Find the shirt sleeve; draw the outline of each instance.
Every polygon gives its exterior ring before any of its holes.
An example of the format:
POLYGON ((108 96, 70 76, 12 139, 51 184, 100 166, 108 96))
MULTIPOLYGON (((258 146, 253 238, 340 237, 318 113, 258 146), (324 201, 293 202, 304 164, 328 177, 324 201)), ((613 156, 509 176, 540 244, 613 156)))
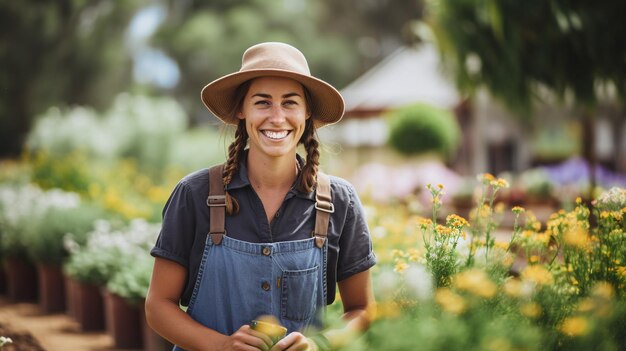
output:
POLYGON ((192 250, 194 229, 196 221, 194 213, 193 200, 188 184, 183 180, 177 184, 165 205, 163 211, 163 218, 161 230, 155 246, 151 251, 151 256, 163 258, 176 262, 189 269, 189 258, 192 250))
POLYGON ((349 186, 349 205, 347 210, 346 221, 339 242, 340 249, 339 253, 337 271, 337 281, 343 280, 353 275, 367 270, 376 264, 376 258, 373 250, 372 243, 363 208, 361 203, 353 187, 349 186))

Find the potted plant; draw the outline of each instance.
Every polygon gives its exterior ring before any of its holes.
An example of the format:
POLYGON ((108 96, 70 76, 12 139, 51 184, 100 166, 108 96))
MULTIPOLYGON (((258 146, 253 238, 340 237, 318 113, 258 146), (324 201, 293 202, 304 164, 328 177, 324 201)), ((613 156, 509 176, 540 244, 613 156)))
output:
POLYGON ((33 264, 27 256, 23 233, 29 230, 33 223, 32 219, 37 217, 42 211, 41 206, 43 202, 37 204, 37 200, 44 198, 44 192, 37 187, 30 184, 7 186, 0 187, 0 232, 2 236, 0 247, 3 256, 7 287, 7 296, 14 301, 33 301, 37 299, 37 275, 33 264))
POLYGON ((155 344, 155 338, 145 321, 143 306, 150 280, 153 261, 147 250, 138 250, 131 256, 127 256, 123 259, 129 263, 113 275, 107 284, 107 291, 105 300, 107 320, 111 334, 116 348, 130 348, 143 346, 150 351, 155 344))
POLYGON ((62 270, 62 264, 70 255, 64 244, 64 238, 68 236, 79 245, 86 242, 87 233, 91 231, 95 220, 107 216, 101 208, 88 204, 80 204, 79 206, 71 208, 52 207, 35 222, 30 231, 26 232, 24 240, 27 244, 27 252, 31 260, 36 263, 39 280, 39 301, 41 309, 45 312, 58 312, 65 310, 65 281, 62 270))
POLYGON ((108 280, 119 267, 117 251, 108 248, 116 242, 111 233, 119 225, 109 220, 96 220, 94 224, 94 230, 87 234, 87 241, 82 245, 68 237, 65 241, 66 246, 70 252, 70 256, 63 267, 65 274, 72 281, 69 285, 74 287, 72 293, 74 297, 73 310, 74 316, 83 331, 103 330, 105 326, 104 303, 101 290, 108 280))

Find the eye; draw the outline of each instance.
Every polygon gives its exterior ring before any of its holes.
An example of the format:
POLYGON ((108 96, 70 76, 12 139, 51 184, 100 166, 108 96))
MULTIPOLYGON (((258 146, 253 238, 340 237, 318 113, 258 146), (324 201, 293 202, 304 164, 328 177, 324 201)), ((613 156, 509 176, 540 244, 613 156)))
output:
POLYGON ((266 100, 259 100, 254 103, 254 105, 263 106, 269 106, 270 104, 270 102, 266 100))
POLYGON ((283 102, 283 105, 291 106, 292 105, 298 105, 298 103, 294 100, 287 100, 283 102))

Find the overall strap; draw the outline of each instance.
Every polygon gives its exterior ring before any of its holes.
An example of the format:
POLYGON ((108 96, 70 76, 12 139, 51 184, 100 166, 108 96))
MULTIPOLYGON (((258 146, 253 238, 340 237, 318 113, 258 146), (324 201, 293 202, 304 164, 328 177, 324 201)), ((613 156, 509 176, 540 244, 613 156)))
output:
POLYGON ((216 245, 220 245, 225 234, 225 214, 226 208, 225 191, 223 183, 223 171, 224 165, 220 164, 212 167, 209 170, 209 194, 207 198, 207 205, 210 211, 210 227, 209 234, 213 243, 216 245))
POLYGON ((316 220, 313 235, 316 238, 315 243, 318 248, 322 248, 327 237, 328 228, 329 224, 330 214, 334 212, 334 207, 332 201, 331 189, 329 176, 321 172, 317 172, 316 201, 315 205, 316 213, 316 220))

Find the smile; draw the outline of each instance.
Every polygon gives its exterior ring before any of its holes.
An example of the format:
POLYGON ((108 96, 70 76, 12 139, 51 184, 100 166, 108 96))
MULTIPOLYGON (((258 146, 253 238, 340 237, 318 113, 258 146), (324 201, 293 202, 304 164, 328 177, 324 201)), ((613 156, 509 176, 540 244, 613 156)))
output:
POLYGON ((275 140, 279 140, 284 138, 291 132, 286 130, 280 131, 275 131, 265 130, 261 130, 262 134, 271 139, 275 140))

